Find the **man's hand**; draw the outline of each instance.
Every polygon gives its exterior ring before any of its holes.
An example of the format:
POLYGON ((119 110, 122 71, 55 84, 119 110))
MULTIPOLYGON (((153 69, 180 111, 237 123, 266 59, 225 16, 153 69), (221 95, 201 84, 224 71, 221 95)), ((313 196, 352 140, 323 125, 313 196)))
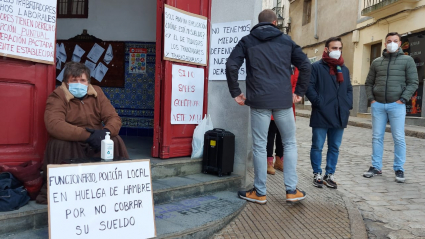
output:
POLYGON ((90 136, 86 141, 86 143, 88 143, 95 151, 96 152, 100 151, 101 147, 101 142, 104 138, 105 139, 106 132, 110 132, 108 129, 96 130, 88 128, 85 129, 92 134, 90 136))
POLYGON ((377 101, 374 100, 370 102, 372 103, 371 104, 375 103, 377 101))
POLYGON ((404 104, 401 100, 397 100, 396 103, 400 104, 404 104))
POLYGON ((234 98, 236 102, 240 105, 245 105, 245 103, 244 103, 246 99, 246 98, 242 92, 240 95, 234 98))
POLYGON ((293 94, 293 102, 294 104, 300 102, 302 99, 302 97, 297 95, 294 93, 293 94))

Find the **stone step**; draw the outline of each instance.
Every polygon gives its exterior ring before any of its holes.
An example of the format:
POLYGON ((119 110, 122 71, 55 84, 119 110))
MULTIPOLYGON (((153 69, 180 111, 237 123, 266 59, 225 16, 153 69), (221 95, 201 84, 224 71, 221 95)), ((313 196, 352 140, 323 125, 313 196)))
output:
POLYGON ((202 159, 192 159, 188 157, 178 158, 164 160, 158 159, 151 159, 151 165, 152 179, 158 179, 177 176, 184 176, 188 175, 201 173, 202 165, 202 159))
MULTIPOLYGON (((238 198, 235 191, 222 191, 206 195, 179 200, 164 204, 155 205, 155 218, 157 238, 177 238, 194 239, 209 238, 216 232, 220 230, 230 223, 242 210, 247 202, 238 198)), ((1 239, 5 238, 10 239, 48 239, 48 227, 23 231, 21 229, 16 233, 7 233, 0 236, 1 239)))
POLYGON ((371 119, 371 113, 357 113, 357 117, 362 118, 371 119))
POLYGON ((190 196, 196 196, 204 194, 209 193, 226 190, 239 189, 242 177, 237 175, 234 175, 219 177, 215 175, 205 174, 200 173, 191 175, 174 177, 152 180, 152 186, 154 194, 154 204, 160 204, 182 198, 186 198, 190 196))
MULTIPOLYGON (((239 188, 242 178, 241 176, 235 175, 219 177, 215 175, 205 174, 197 174, 157 179, 152 179, 152 186, 155 205, 159 204, 168 203, 185 198, 193 197, 221 191, 230 190, 236 191, 239 188)), ((26 230, 36 229, 47 226, 47 206, 36 204, 33 200, 29 204, 17 210, 9 212, 0 212, 0 235, 10 233, 26 230)))

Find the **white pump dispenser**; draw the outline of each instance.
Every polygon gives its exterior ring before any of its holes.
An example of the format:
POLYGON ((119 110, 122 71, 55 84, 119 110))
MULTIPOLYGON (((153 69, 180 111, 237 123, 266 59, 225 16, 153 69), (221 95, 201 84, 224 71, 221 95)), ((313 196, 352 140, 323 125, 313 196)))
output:
POLYGON ((110 138, 110 132, 106 132, 105 139, 101 141, 101 158, 105 160, 106 161, 112 161, 114 156, 114 151, 113 153, 114 147, 114 143, 110 138))

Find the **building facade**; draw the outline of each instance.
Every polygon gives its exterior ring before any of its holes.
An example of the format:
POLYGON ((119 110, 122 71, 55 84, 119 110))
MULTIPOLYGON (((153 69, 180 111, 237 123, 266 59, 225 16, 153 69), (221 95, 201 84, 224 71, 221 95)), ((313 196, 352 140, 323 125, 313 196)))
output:
POLYGON ((423 81, 425 69, 424 65, 425 57, 425 40, 423 37, 425 34, 425 22, 422 17, 425 16, 425 0, 360 0, 359 18, 357 21, 357 37, 353 41, 355 45, 354 50, 353 79, 353 83, 359 95, 358 108, 358 112, 367 112, 368 104, 365 94, 365 89, 364 84, 372 61, 381 55, 384 48, 385 38, 386 34, 390 32, 398 32, 402 37, 402 48, 405 53, 413 57, 416 62, 420 84, 418 90, 407 104, 407 116, 424 117, 425 115, 422 109, 423 105, 423 81))

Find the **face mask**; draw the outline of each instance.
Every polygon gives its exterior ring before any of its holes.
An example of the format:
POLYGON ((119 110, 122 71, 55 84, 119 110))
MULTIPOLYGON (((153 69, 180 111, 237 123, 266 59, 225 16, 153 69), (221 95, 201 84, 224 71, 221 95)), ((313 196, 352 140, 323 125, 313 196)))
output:
POLYGON ((396 52, 398 49, 399 48, 397 43, 393 42, 392 42, 388 44, 387 45, 386 47, 389 52, 392 53, 396 52))
POLYGON ((329 57, 333 58, 338 60, 339 59, 341 55, 341 51, 338 50, 336 51, 329 52, 329 57))
POLYGON ((80 83, 69 83, 69 90, 74 96, 74 97, 78 98, 82 98, 83 97, 87 94, 87 90, 88 86, 85 85, 80 83))

